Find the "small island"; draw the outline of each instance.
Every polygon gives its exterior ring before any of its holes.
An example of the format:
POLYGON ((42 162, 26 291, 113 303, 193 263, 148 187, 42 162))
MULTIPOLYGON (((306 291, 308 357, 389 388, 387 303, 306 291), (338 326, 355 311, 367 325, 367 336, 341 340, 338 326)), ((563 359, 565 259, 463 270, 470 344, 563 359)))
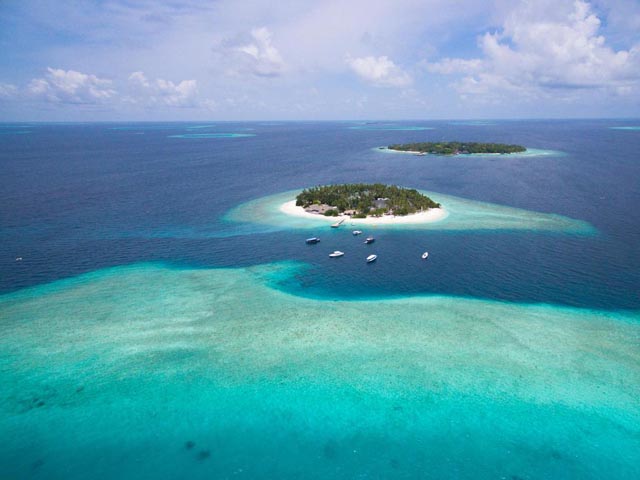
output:
POLYGON ((319 186, 306 189, 297 195, 295 206, 303 208, 306 213, 328 216, 348 215, 353 219, 363 219, 371 216, 375 217, 388 216, 406 216, 428 211, 430 209, 439 209, 441 205, 414 189, 410 189, 392 185, 377 184, 346 184, 319 186))
POLYGON ((423 142, 403 144, 394 144, 387 147, 390 150, 422 154, 450 155, 471 154, 506 154, 517 153, 526 151, 525 147, 519 145, 494 143, 463 142, 454 141, 450 142, 423 142))

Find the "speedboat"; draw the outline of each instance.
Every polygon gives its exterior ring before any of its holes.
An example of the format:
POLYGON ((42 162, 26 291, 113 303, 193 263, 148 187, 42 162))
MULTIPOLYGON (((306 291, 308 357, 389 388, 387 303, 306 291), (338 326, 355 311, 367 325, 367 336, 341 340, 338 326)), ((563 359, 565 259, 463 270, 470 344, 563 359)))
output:
POLYGON ((370 244, 374 242, 375 240, 375 238, 373 237, 367 237, 365 241, 363 242, 366 244, 370 244))
POLYGON ((429 254, 428 252, 424 252, 421 257, 423 258, 421 259, 427 259, 429 254))
POLYGON ((351 233, 355 236, 362 234, 363 232, 359 230, 355 230, 351 233))
POLYGON ((334 251, 334 252, 329 254, 329 257, 333 258, 340 257, 344 255, 344 252, 340 251, 334 251))
POLYGON ((369 263, 370 263, 376 260, 378 255, 372 254, 366 258, 366 262, 369 263))
POLYGON ((317 237, 313 237, 306 239, 306 243, 309 244, 315 244, 319 242, 321 240, 317 237))

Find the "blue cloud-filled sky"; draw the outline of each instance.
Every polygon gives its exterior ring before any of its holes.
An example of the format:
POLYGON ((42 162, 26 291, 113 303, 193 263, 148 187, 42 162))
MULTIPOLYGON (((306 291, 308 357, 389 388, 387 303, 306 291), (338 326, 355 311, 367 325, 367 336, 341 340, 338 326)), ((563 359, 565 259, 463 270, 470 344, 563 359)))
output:
POLYGON ((340 0, 222 0, 210 1, 94 0, 90 1, 0 0, 0 121, 181 120, 239 120, 272 119, 288 120, 502 118, 637 117, 640 111, 640 2, 636 0, 340 0))

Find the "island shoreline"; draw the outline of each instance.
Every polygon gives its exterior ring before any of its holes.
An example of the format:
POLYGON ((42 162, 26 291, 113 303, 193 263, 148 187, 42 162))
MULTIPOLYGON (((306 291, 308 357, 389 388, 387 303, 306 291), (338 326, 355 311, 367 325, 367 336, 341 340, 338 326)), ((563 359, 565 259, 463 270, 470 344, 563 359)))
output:
POLYGON ((531 150, 527 149, 522 152, 496 153, 498 152, 476 153, 449 153, 445 154, 408 150, 400 150, 394 149, 387 147, 382 148, 378 147, 379 150, 385 150, 394 153, 407 154, 411 154, 415 156, 445 156, 449 157, 462 156, 468 157, 469 156, 507 156, 511 155, 514 156, 521 155, 525 154, 531 150))
POLYGON ((419 152, 413 154, 426 155, 424 154, 445 155, 484 154, 502 154, 522 153, 526 152, 527 148, 521 145, 490 142, 444 141, 442 142, 419 142, 399 144, 399 143, 388 145, 387 148, 393 151, 419 152))
POLYGON ((348 215, 328 216, 306 212, 303 207, 296 205, 296 199, 281 204, 279 209, 282 213, 296 217, 316 220, 331 224, 344 220, 356 225, 370 225, 383 224, 390 225, 434 223, 445 219, 450 214, 443 208, 431 208, 426 211, 410 214, 403 216, 385 215, 378 217, 354 218, 348 215))

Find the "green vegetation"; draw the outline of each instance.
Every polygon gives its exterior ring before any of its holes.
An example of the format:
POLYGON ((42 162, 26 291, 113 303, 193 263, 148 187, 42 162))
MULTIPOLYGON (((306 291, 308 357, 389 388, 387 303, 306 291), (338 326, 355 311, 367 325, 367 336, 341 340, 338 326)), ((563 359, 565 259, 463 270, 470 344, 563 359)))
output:
POLYGON ((333 207, 324 214, 327 215, 334 215, 338 212, 342 213, 348 210, 354 211, 353 218, 363 218, 369 215, 382 215, 386 213, 402 216, 433 208, 437 208, 441 205, 414 189, 409 189, 397 186, 378 184, 348 184, 319 186, 303 190, 296 198, 296 205, 306 208, 314 204, 324 204, 333 207))
POLYGON ((468 154, 476 153, 487 154, 493 153, 506 154, 511 153, 524 152, 526 148, 519 145, 492 143, 462 142, 452 141, 454 142, 426 142, 390 145, 388 148, 392 150, 405 151, 411 151, 443 155, 468 154))

